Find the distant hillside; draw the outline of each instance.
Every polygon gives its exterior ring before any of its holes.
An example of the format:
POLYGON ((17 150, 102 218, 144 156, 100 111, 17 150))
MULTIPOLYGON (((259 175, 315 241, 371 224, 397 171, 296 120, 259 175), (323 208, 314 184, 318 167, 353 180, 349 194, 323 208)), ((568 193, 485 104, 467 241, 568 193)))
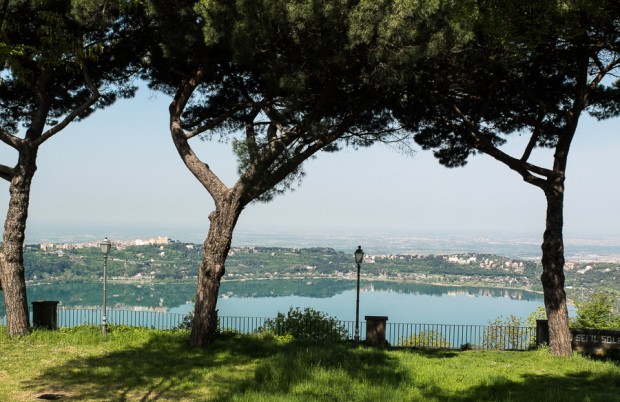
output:
MULTIPOLYGON (((537 291, 542 289, 539 278, 542 271, 539 263, 533 260, 502 257, 491 254, 469 253, 439 255, 367 254, 362 267, 362 278, 407 282, 516 288, 537 291)), ((231 249, 227 262, 225 280, 288 278, 355 278, 356 270, 352 254, 325 247, 300 248, 262 247, 237 247, 231 249)), ((202 255, 201 246, 189 243, 173 242, 167 245, 130 246, 113 249, 109 256, 108 277, 111 281, 163 282, 178 281, 194 281, 202 255)), ((29 282, 45 282, 79 280, 98 281, 102 277, 103 256, 97 247, 63 246, 52 246, 43 251, 39 245, 28 245, 25 250, 26 277, 29 282)), ((566 284, 568 292, 576 296, 591 292, 595 288, 620 293, 620 263, 567 263, 566 272, 566 284)))

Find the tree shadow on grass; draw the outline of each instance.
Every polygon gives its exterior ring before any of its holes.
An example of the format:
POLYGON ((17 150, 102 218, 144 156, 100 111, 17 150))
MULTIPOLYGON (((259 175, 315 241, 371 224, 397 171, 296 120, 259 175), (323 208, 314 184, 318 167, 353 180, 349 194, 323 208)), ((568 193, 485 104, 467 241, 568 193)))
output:
MULTIPOLYGON (((305 345, 299 341, 281 348, 276 354, 260 361, 255 370, 254 377, 238 384, 236 389, 220 394, 219 398, 224 401, 243 400, 253 400, 252 396, 269 397, 285 400, 423 400, 456 402, 473 401, 605 401, 620 400, 620 374, 611 371, 608 375, 584 372, 563 376, 526 374, 517 379, 498 375, 494 378, 480 380, 481 384, 466 388, 453 387, 451 381, 438 380, 438 383, 446 383, 446 387, 418 380, 416 371, 409 367, 402 367, 400 360, 381 350, 357 350, 345 345, 323 348, 319 345, 305 345), (349 391, 360 384, 367 384, 365 391, 375 392, 375 387, 383 391, 373 397, 349 391), (327 381, 316 378, 318 373, 326 373, 327 381), (304 381, 310 383, 310 387, 303 388, 304 381), (395 389, 404 386, 401 394, 395 389)), ((459 356, 461 352, 446 350, 415 349, 408 352, 426 359, 451 359, 459 356)), ((445 375, 438 369, 436 375, 439 379, 445 375)))
MULTIPOLYGON (((183 334, 154 332, 149 341, 137 347, 128 347, 95 356, 78 357, 44 370, 41 375, 24 382, 24 387, 33 390, 36 395, 52 394, 61 396, 63 400, 139 400, 143 401, 166 400, 229 400, 243 397, 244 393, 256 391, 262 395, 285 395, 317 373, 327 373, 325 381, 331 384, 321 391, 324 398, 330 388, 339 395, 354 382, 395 386, 408 379, 407 371, 400 368, 398 360, 381 351, 368 349, 355 349, 348 345, 307 343, 295 341, 287 344, 279 344, 273 339, 266 339, 253 336, 222 336, 208 349, 193 349, 189 347, 183 334)), ((315 380, 314 384, 321 383, 321 379, 315 380)), ((311 394, 304 394, 312 399, 311 394)))
POLYGON ((137 400, 146 401, 161 400, 205 399, 214 396, 207 394, 201 395, 196 392, 226 393, 235 387, 235 376, 227 376, 226 372, 238 368, 251 367, 253 361, 270 356, 275 352, 277 345, 251 337, 244 337, 243 342, 236 342, 227 336, 217 341, 209 349, 193 349, 188 346, 187 334, 154 332, 149 341, 137 347, 127 347, 97 356, 90 356, 72 359, 59 365, 47 369, 39 376, 24 383, 25 387, 39 394, 53 394, 63 396, 63 400, 137 400), (207 387, 205 381, 213 380, 207 387), (197 390, 196 385, 205 387, 197 390))
POLYGON ((352 389, 362 383, 365 390, 376 388, 392 389, 411 381, 409 372, 403 367, 398 359, 379 349, 356 348, 347 344, 324 344, 299 341, 294 341, 288 344, 279 346, 278 352, 266 359, 262 359, 254 371, 254 376, 241 383, 231 392, 219 396, 222 401, 239 400, 251 400, 253 394, 291 400, 356 400, 355 393, 352 389))

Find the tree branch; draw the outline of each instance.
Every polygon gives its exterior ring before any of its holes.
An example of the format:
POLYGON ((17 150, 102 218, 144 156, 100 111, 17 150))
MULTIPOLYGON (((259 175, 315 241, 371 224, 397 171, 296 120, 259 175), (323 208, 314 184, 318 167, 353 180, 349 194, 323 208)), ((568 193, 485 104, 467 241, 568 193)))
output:
POLYGON ((4 130, 0 129, 0 141, 1 141, 15 149, 18 150, 20 149, 23 143, 23 139, 20 138, 10 134, 10 133, 4 130))
POLYGON ((267 132, 267 140, 270 141, 274 141, 277 137, 277 130, 278 130, 276 125, 270 122, 268 125, 267 132))
POLYGON ((528 161, 540 135, 540 131, 538 128, 534 128, 534 129, 526 147, 525 148, 522 156, 520 160, 523 162, 527 162, 528 161))
POLYGON ((0 178, 5 179, 3 180, 11 181, 14 173, 14 169, 4 165, 0 165, 0 178))
POLYGON ((245 126, 246 142, 251 163, 254 165, 259 158, 259 151, 257 143, 256 138, 255 126, 254 121, 256 117, 260 112, 260 108, 255 106, 250 113, 246 118, 245 126))
POLYGON ((277 110, 272 103, 268 103, 262 109, 265 114, 269 119, 270 123, 270 128, 268 138, 270 142, 277 139, 277 134, 279 131, 282 135, 285 131, 281 121, 281 117, 277 110))
POLYGON ((301 136, 301 131, 299 127, 295 127, 291 129, 287 129, 282 123, 280 114, 270 101, 262 110, 269 119, 270 121, 267 134, 268 140, 267 147, 270 154, 276 156, 266 156, 269 158, 275 159, 282 151, 288 147, 301 136))
MULTIPOLYGON (((558 173, 564 176, 566 169, 570 147, 577 129, 578 122, 582 112, 588 105, 589 92, 592 87, 590 82, 588 82, 588 72, 590 56, 584 48, 580 48, 581 51, 576 54, 578 69, 578 73, 576 79, 576 84, 571 107, 567 113, 566 123, 555 147, 553 170, 558 173)), ((604 73, 600 78, 604 77, 604 73)))
POLYGON ((616 58, 609 63, 605 66, 600 63, 599 58, 595 57, 595 62, 599 70, 599 72, 596 77, 593 78, 590 84, 590 88, 593 89, 600 84, 600 83, 605 77, 609 73, 616 68, 620 67, 620 58, 616 58))
POLYGON ((91 93, 91 96, 81 105, 75 109, 58 124, 51 128, 40 136, 34 142, 36 146, 40 146, 44 142, 54 135, 62 130, 97 101, 100 96, 99 90, 93 83, 85 65, 83 65, 83 78, 91 93))
POLYGON ((538 125, 544 117, 544 115, 540 114, 536 120, 535 126, 532 132, 532 134, 520 160, 523 162, 527 162, 529 159, 533 150, 537 143, 540 136, 541 129, 538 125))
POLYGON ((544 190, 547 181, 533 174, 535 174, 549 178, 552 172, 549 170, 515 158, 502 151, 494 145, 480 132, 476 126, 472 124, 457 106, 453 105, 455 111, 469 128, 467 131, 470 135, 470 140, 473 147, 478 150, 490 156, 503 163, 511 169, 520 174, 526 182, 530 183, 544 190))
POLYGON ((280 136, 275 142, 282 148, 280 152, 274 152, 272 149, 268 156, 263 158, 260 166, 256 166, 242 178, 242 182, 253 182, 256 173, 269 169, 270 173, 264 180, 251 188, 254 193, 250 195, 255 198, 272 188, 286 178, 289 174, 297 169, 301 164, 320 150, 343 137, 353 124, 363 109, 363 106, 359 106, 358 110, 352 111, 340 121, 338 125, 324 135, 316 137, 306 137, 302 135, 303 129, 299 127, 307 127, 316 122, 312 119, 318 118, 318 115, 313 113, 304 121, 300 122, 298 126, 288 131, 287 135, 280 136), (285 150, 290 148, 298 139, 302 139, 293 151, 292 157, 284 158, 277 166, 271 166, 274 162, 278 161, 279 157, 284 155, 285 150))
POLYGON ((28 85, 31 90, 33 91, 34 95, 38 101, 38 105, 33 112, 30 126, 26 132, 25 139, 29 141, 35 140, 39 138, 44 129, 48 116, 50 104, 48 97, 45 96, 45 89, 49 78, 51 74, 45 66, 41 68, 41 73, 37 81, 36 85, 28 85))
POLYGON ((222 114, 216 118, 211 120, 208 122, 191 131, 186 131, 185 136, 188 140, 205 132, 211 130, 215 128, 236 113, 249 105, 245 103, 239 103, 233 108, 232 108, 227 112, 222 114))
POLYGON ((188 137, 182 127, 181 118, 183 111, 196 88, 199 86, 203 79, 204 72, 200 67, 180 86, 169 108, 170 120, 170 130, 173 141, 181 158, 189 170, 211 195, 217 207, 219 207, 229 191, 228 187, 214 174, 207 164, 203 163, 193 151, 188 141, 188 137))

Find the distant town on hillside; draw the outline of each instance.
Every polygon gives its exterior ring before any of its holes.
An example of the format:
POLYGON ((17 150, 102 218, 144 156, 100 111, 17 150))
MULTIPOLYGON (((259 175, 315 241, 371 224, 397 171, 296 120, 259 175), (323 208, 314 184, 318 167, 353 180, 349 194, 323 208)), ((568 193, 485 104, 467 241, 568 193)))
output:
MULTIPOLYGON (((425 253, 384 253, 367 249, 360 276, 366 280, 509 288, 541 291, 540 276, 542 269, 537 258, 520 258, 481 252, 425 253)), ((231 248, 226 264, 225 281, 256 279, 326 278, 353 280, 356 274, 352 253, 329 247, 236 246, 231 248)), ((109 255, 108 279, 112 281, 135 282, 195 281, 197 269, 202 257, 202 245, 172 239, 166 236, 158 236, 146 239, 112 240, 113 248, 109 255)), ((97 241, 70 243, 44 243, 28 245, 25 250, 26 277, 29 283, 41 283, 78 280, 101 281, 102 254, 97 241)), ((566 290, 575 297, 587 296, 595 289, 606 289, 612 292, 620 292, 620 263, 612 261, 566 261, 566 290)))

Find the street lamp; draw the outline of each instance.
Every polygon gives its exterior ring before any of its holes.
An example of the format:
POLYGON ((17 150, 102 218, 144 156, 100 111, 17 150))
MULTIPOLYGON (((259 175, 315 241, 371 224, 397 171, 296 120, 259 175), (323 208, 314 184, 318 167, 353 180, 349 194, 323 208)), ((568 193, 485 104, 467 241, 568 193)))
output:
POLYGON ((360 245, 357 249, 354 254, 355 256, 355 260, 357 267, 357 286, 356 309, 356 314, 355 329, 354 344, 356 347, 359 346, 359 304, 360 282, 360 272, 361 264, 363 261, 364 253, 360 245))
POLYGON ((107 263, 108 255, 110 251, 111 247, 111 243, 106 236, 103 241, 99 243, 101 250, 104 255, 104 260, 103 283, 103 299, 102 322, 102 334, 105 335, 107 334, 107 315, 106 317, 107 309, 107 305, 106 301, 107 297, 106 293, 107 271, 107 263))

